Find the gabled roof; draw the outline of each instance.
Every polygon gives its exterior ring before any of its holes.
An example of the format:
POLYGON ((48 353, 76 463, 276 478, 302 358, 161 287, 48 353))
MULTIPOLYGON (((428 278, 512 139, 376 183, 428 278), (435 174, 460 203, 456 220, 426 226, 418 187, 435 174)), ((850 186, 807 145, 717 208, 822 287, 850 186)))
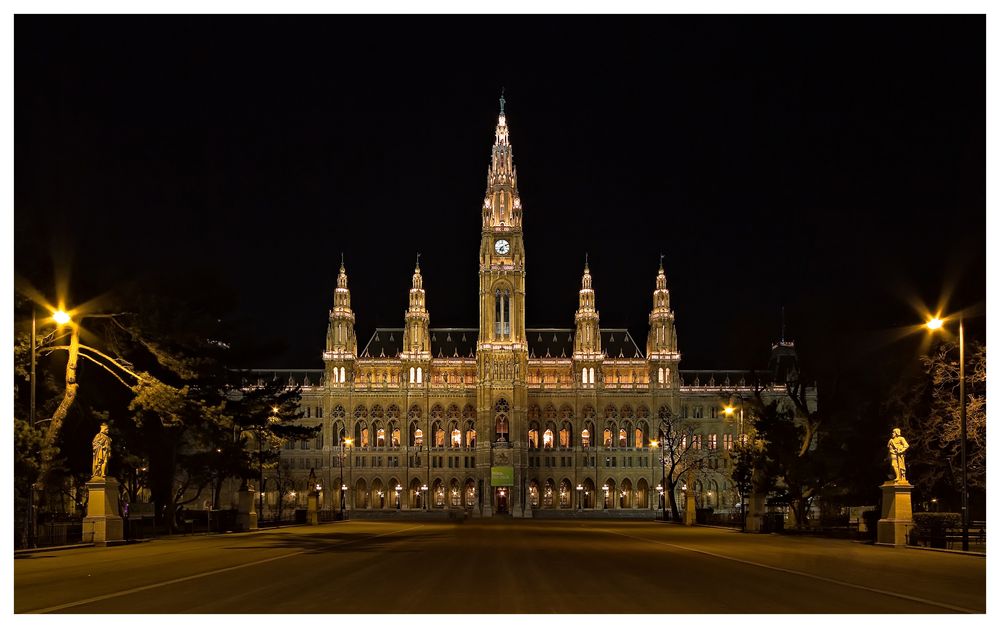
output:
MULTIPOLYGON (((529 349, 529 358, 571 358, 573 354, 573 337, 575 330, 571 328, 526 328, 526 332, 529 349)), ((608 358, 615 358, 640 359, 644 358, 643 354, 632 338, 627 329, 621 328, 604 328, 600 329, 602 350, 608 358)))
MULTIPOLYGON (((431 340, 431 357, 436 358, 474 358, 479 331, 474 328, 430 328, 431 340)), ((526 332, 530 358, 572 358, 574 328, 526 328, 526 332)), ((403 349, 403 328, 377 328, 359 355, 363 358, 397 358, 403 349)), ((623 328, 601 329, 602 348, 608 358, 644 359, 644 355, 627 330, 623 328)))
MULTIPOLYGON (((478 336, 478 330, 471 328, 429 328, 431 343, 431 355, 435 358, 473 358, 478 336)), ((377 328, 359 356, 363 358, 397 358, 402 351, 404 330, 400 328, 377 328)))

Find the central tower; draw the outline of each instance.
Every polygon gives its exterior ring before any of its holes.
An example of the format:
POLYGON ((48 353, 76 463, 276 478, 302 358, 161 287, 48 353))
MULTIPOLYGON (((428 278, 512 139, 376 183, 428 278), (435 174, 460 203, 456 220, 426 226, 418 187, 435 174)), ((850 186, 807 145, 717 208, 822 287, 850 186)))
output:
POLYGON ((477 457, 479 466, 489 465, 497 470, 493 484, 485 489, 492 500, 483 500, 499 513, 508 512, 518 516, 523 510, 524 459, 520 438, 526 432, 524 424, 527 404, 526 380, 528 352, 525 330, 525 264, 521 203, 504 107, 505 101, 502 95, 482 210, 482 227, 479 260, 479 331, 477 345, 477 386, 478 424, 487 428, 490 439, 483 439, 483 449, 477 457), (505 475, 513 467, 512 479, 505 475))

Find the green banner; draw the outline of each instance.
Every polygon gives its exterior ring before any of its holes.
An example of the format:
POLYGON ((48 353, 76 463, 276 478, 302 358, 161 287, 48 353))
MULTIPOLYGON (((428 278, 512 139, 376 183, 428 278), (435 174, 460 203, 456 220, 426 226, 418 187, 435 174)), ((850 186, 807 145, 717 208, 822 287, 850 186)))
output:
POLYGON ((491 466, 491 486, 514 486, 514 470, 513 466, 491 466))

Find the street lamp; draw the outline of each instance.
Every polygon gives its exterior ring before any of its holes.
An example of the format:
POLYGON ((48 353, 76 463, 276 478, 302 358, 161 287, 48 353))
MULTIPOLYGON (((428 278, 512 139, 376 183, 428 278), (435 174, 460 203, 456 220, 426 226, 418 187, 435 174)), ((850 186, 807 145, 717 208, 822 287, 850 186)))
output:
POLYGON ((421 494, 421 498, 423 505, 425 511, 428 510, 427 501, 427 496, 428 486, 425 482, 420 488, 421 494))
POLYGON ((576 489, 578 496, 578 510, 582 510, 582 500, 584 487, 580 484, 576 485, 576 489))
POLYGON ((342 439, 340 450, 340 459, 338 483, 341 487, 340 500, 340 519, 344 520, 345 494, 346 489, 347 491, 347 487, 343 482, 343 465, 346 446, 350 444, 352 440, 348 438, 342 439))
POLYGON ((395 490, 396 508, 398 511, 401 507, 401 500, 400 502, 402 486, 398 484, 397 484, 394 490, 395 490))
MULTIPOLYGON (((36 389, 37 323, 36 319, 37 311, 37 306, 33 302, 31 308, 32 314, 30 343, 31 347, 30 354, 30 392, 29 423, 33 430, 36 426, 36 389)), ((29 489, 29 502, 28 523, 29 527, 28 540, 29 546, 34 547, 35 543, 36 509, 34 495, 36 489, 33 484, 29 489)), ((62 327, 71 321, 70 315, 60 308, 54 312, 51 317, 58 327, 62 327)))
POLYGON ((610 491, 608 484, 602 484, 602 489, 604 492, 604 509, 608 509, 609 489, 610 491))
MULTIPOLYGON (((353 487, 353 475, 352 456, 348 456, 349 474, 349 480, 348 485, 353 487)), ((343 442, 347 448, 352 448, 353 442, 353 438, 345 438, 343 442)), ((344 452, 343 453, 343 446, 341 454, 342 456, 341 465, 342 465, 344 452)), ((341 467, 341 475, 342 473, 342 466, 341 467)), ((342 495, 342 501, 344 498, 342 495)), ((342 515, 343 513, 343 507, 342 509, 342 515)))
MULTIPOLYGON (((962 512, 962 551, 969 551, 969 521, 968 502, 967 447, 967 418, 966 413, 964 341, 964 318, 959 314, 959 361, 960 375, 959 392, 960 400, 961 452, 962 486, 961 502, 962 512)), ((944 321, 936 316, 926 322, 926 327, 932 332, 943 328, 944 321)))

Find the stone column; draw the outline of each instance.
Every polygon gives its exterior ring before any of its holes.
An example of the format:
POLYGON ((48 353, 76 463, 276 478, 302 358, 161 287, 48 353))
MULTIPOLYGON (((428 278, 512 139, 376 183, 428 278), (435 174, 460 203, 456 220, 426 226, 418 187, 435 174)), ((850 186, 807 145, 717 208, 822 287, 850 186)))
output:
POLYGON ((87 515, 83 521, 83 536, 85 541, 89 535, 95 545, 102 546, 123 543, 123 521, 118 513, 119 483, 112 477, 104 478, 94 477, 87 484, 89 494, 88 498, 87 515))
POLYGON ((244 484, 237 493, 238 499, 238 509, 236 527, 238 531, 248 531, 258 529, 258 514, 256 511, 256 496, 255 491, 251 490, 244 484))
POLYGON ((881 485, 882 495, 882 504, 881 517, 877 524, 877 544, 882 545, 902 546, 906 544, 909 530, 913 528, 911 498, 912 486, 905 479, 897 482, 888 481, 881 485))
POLYGON ((689 472, 686 481, 687 486, 685 503, 684 520, 684 525, 691 526, 696 524, 696 504, 695 493, 694 476, 693 472, 689 472))
POLYGON ((307 497, 307 525, 319 525, 318 514, 318 510, 319 492, 316 490, 309 490, 307 497))
POLYGON ((746 524, 746 530, 749 532, 761 532, 763 528, 763 521, 765 513, 765 496, 763 493, 753 492, 750 496, 748 502, 746 524))

